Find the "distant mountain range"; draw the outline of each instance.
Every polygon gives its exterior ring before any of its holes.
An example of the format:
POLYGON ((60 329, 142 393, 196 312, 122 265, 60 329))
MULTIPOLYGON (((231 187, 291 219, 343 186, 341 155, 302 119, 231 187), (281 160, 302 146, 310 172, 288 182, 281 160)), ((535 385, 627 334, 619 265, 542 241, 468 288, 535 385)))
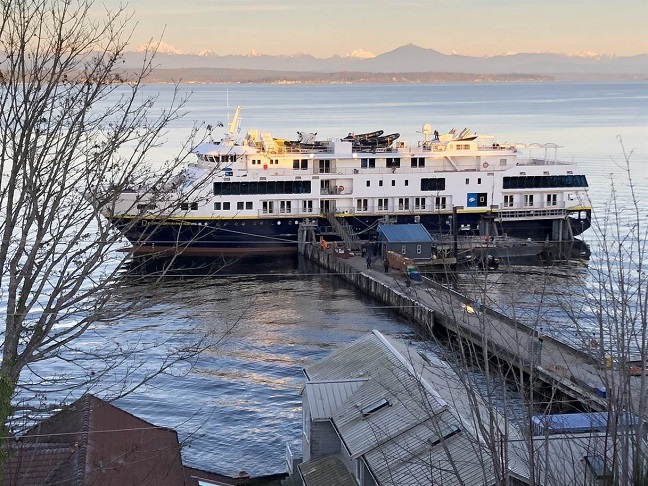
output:
MULTIPOLYGON (((554 79, 589 79, 648 80, 648 54, 623 57, 611 56, 575 56, 547 53, 524 53, 486 57, 476 57, 442 53, 410 44, 371 58, 361 50, 361 55, 337 56, 323 59, 304 54, 290 56, 280 55, 276 56, 253 53, 246 55, 230 55, 220 56, 207 52, 200 55, 169 52, 158 52, 156 62, 162 70, 191 69, 213 69, 267 71, 299 73, 450 73, 489 75, 523 74, 528 75, 548 76, 554 79)), ((125 69, 137 68, 143 58, 140 52, 128 52, 125 56, 125 69)))

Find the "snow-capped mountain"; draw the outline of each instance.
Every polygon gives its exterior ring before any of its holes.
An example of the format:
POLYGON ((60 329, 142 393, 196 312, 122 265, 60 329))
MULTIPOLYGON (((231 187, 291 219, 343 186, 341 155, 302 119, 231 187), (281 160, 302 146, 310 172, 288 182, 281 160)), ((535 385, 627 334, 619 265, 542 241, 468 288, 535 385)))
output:
MULTIPOLYGON (((324 59, 305 54, 285 55, 266 55, 254 50, 244 55, 217 55, 209 51, 204 51, 199 54, 186 54, 172 46, 160 44, 156 61, 161 69, 196 68, 243 69, 297 72, 331 73, 338 72, 409 73, 425 73, 438 72, 453 73, 498 74, 518 73, 548 75, 568 74, 585 75, 612 75, 627 74, 643 80, 648 74, 648 54, 624 57, 603 56, 592 53, 573 55, 550 53, 510 53, 488 57, 478 57, 444 53, 410 44, 379 55, 360 49, 355 50, 344 56, 335 56, 324 59)), ((141 59, 141 53, 126 53, 126 68, 137 68, 141 59)))

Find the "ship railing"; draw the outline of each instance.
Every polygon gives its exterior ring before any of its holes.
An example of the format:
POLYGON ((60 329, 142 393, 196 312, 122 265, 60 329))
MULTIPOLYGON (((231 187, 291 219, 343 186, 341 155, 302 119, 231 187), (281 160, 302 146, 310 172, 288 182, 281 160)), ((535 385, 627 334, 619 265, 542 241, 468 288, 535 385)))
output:
POLYGON ((495 207, 500 210, 541 210, 564 209, 567 207, 567 203, 564 201, 557 202, 552 205, 546 205, 542 206, 538 205, 536 206, 526 206, 521 203, 510 205, 501 204, 495 207))
POLYGON ((558 208, 545 209, 535 208, 528 208, 526 209, 507 209, 498 211, 497 219, 502 220, 525 219, 533 218, 534 219, 554 219, 566 217, 567 213, 566 209, 558 208))
POLYGON ((300 207, 294 207, 281 209, 280 207, 275 207, 271 210, 267 210, 261 209, 257 210, 257 214, 260 218, 264 218, 277 216, 298 217, 302 218, 307 217, 312 218, 321 214, 321 208, 317 207, 309 208, 305 210, 300 207))
POLYGON ((519 166, 526 165, 540 166, 555 165, 573 165, 573 163, 567 161, 563 161, 555 159, 547 159, 530 157, 526 158, 522 158, 518 157, 515 163, 519 166))
MULTIPOLYGON (((261 218, 273 217, 280 216, 305 218, 322 217, 326 212, 324 208, 316 206, 305 210, 301 207, 292 207, 289 209, 286 208, 281 211, 281 208, 275 207, 271 210, 265 210, 261 209, 257 210, 257 216, 261 218)), ((332 212, 336 216, 350 215, 355 214, 355 209, 351 206, 336 206, 334 207, 329 207, 329 212, 332 212)))

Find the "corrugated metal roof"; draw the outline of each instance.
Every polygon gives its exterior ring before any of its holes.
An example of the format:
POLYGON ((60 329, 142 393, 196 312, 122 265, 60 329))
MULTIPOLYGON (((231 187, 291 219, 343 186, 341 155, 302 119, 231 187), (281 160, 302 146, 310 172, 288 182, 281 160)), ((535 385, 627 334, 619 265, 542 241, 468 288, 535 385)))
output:
POLYGON ((432 237, 422 224, 387 224, 378 226, 378 233, 382 235, 382 239, 391 242, 413 243, 428 242, 432 242, 432 237))
MULTIPOLYGON (((399 440, 386 443, 368 453, 364 456, 370 469, 380 485, 425 484, 434 484, 453 485, 457 484, 472 485, 495 484, 495 477, 489 452, 476 440, 464 433, 450 434, 440 442, 433 445, 439 439, 440 425, 446 427, 442 433, 446 433, 455 425, 443 421, 437 422, 430 419, 404 434, 399 440)), ((452 416, 446 412, 446 418, 452 423, 452 416)))
POLYGON ((386 368, 379 370, 342 405, 333 417, 333 422, 343 438, 351 456, 358 456, 382 443, 395 437, 424 420, 429 416, 438 413, 445 405, 429 395, 420 393, 420 384, 402 367, 389 367, 386 359, 386 368), (362 414, 362 409, 372 404, 378 398, 385 398, 389 405, 367 415, 362 414))
POLYGON ((314 461, 305 462, 298 465, 305 486, 357 486, 358 483, 339 458, 335 456, 327 456, 327 457, 314 461))
POLYGON ((353 394, 366 380, 347 380, 332 382, 311 382, 306 384, 304 396, 308 403, 312 420, 319 420, 330 419, 335 411, 346 401, 349 396, 353 394))
MULTIPOLYGON (((325 381, 365 379, 337 408, 332 416, 332 420, 350 454, 355 458, 362 456, 380 484, 494 484, 495 480, 490 452, 484 448, 477 431, 479 427, 474 421, 474 402, 467 399, 465 386, 449 365, 435 358, 424 359, 405 345, 384 337, 375 330, 350 345, 336 351, 328 357, 306 368, 305 373, 310 380, 325 381), (459 413, 447 404, 458 405, 459 413)), ((487 404, 480 404, 481 409, 485 411, 484 420, 488 420, 488 415, 487 404)))
POLYGON ((330 355, 306 367, 304 371, 308 379, 313 382, 334 381, 349 379, 367 378, 384 364, 386 360, 397 363, 397 358, 387 353, 385 348, 374 333, 368 333, 350 345, 339 349, 330 355))

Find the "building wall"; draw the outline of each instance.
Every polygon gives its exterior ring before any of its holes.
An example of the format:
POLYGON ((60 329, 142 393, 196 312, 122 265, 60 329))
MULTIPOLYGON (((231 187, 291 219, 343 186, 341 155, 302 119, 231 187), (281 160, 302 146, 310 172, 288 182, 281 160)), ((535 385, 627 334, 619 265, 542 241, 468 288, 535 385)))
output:
POLYGON ((352 459, 346 447, 342 446, 340 453, 340 458, 343 463, 347 469, 351 472, 356 479, 359 480, 358 476, 357 461, 352 459))
POLYGON ((427 260, 431 259, 432 253, 432 247, 430 242, 410 243, 405 243, 389 242, 384 244, 385 249, 414 260, 419 259, 423 259, 427 260), (402 246, 406 246, 406 254, 402 253, 402 246), (421 246, 421 253, 417 253, 417 246, 421 246))
POLYGON ((331 422, 327 421, 319 422, 311 422, 311 432, 310 441, 309 460, 315 460, 320 459, 326 456, 339 453, 341 448, 341 442, 331 422))
POLYGON ((307 398, 307 389, 305 389, 303 393, 302 404, 302 457, 304 462, 309 461, 311 453, 310 445, 311 435, 311 427, 312 423, 310 410, 307 398))
POLYGON ((364 461, 362 461, 361 468, 362 469, 360 481, 359 481, 361 486, 377 486, 377 484, 374 480, 373 476, 370 473, 364 461))

